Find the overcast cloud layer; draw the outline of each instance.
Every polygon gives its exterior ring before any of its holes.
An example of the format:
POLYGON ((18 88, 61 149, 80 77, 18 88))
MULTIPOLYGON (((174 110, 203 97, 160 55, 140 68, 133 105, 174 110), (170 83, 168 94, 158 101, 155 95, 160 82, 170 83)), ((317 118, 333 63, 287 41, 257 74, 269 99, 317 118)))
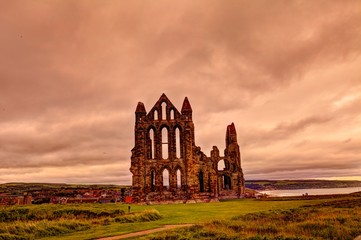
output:
POLYGON ((130 151, 134 143, 134 111, 138 101, 144 102, 148 111, 164 92, 180 110, 185 95, 191 102, 196 130, 196 142, 208 156, 213 145, 224 148, 226 125, 235 122, 242 153, 242 164, 246 179, 342 178, 361 179, 361 1, 320 1, 261 1, 103 1, 0 1, 0 182, 26 181, 31 182, 104 183, 130 184, 130 151))

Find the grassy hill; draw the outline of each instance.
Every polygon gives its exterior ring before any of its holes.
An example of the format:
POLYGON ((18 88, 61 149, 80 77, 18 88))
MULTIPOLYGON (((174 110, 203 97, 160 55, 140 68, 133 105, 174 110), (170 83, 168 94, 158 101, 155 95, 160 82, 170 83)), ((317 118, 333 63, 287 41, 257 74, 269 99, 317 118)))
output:
POLYGON ((361 187, 361 181, 354 181, 324 180, 249 180, 245 182, 246 187, 251 189, 258 190, 276 190, 299 189, 305 189, 326 188, 333 188, 356 187, 361 187))
POLYGON ((124 187, 130 187, 128 186, 115 185, 107 184, 76 184, 54 183, 24 183, 19 182, 15 183, 10 183, 0 184, 0 194, 22 195, 25 192, 43 191, 60 190, 74 190, 79 189, 100 190, 119 190, 124 187))
MULTIPOLYGON (((361 187, 361 181, 349 181, 327 180, 247 180, 245 184, 247 188, 257 190, 274 190, 297 189, 324 188, 332 188, 355 187, 361 187)), ((0 184, 0 194, 22 195, 25 192, 30 192, 39 191, 72 189, 74 190, 78 189, 101 190, 119 190, 122 188, 129 188, 130 186, 115 185, 109 184, 76 184, 54 183, 20 183, 10 183, 0 184)))

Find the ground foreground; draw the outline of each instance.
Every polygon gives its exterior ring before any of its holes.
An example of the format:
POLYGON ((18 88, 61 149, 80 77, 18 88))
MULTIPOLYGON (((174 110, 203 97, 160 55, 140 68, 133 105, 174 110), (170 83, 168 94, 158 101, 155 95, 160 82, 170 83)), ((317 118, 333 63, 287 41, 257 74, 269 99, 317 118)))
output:
POLYGON ((357 195, 332 199, 296 200, 268 201, 262 201, 250 199, 211 203, 164 205, 147 206, 143 205, 131 205, 130 213, 128 213, 128 205, 116 204, 50 205, 6 207, 0 207, 0 239, 93 239, 103 237, 115 236, 138 231, 158 228, 171 224, 195 224, 194 226, 145 236, 142 238, 159 239, 210 239, 214 238, 223 239, 352 239, 361 233, 361 198, 357 195))
POLYGON ((251 213, 239 216, 226 220, 217 220, 202 224, 198 224, 188 228, 183 228, 176 231, 168 231, 143 237, 143 239, 235 239, 263 240, 270 239, 284 240, 321 239, 348 239, 352 240, 361 235, 361 203, 360 199, 345 199, 342 200, 327 202, 315 205, 310 205, 288 210, 274 210, 266 212, 251 213))

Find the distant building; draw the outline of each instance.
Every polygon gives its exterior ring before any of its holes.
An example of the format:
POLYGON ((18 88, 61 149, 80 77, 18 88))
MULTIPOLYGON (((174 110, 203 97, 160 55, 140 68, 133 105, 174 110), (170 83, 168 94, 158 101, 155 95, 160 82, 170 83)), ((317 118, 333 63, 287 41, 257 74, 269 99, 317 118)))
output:
POLYGON ((32 204, 32 196, 27 194, 25 195, 1 195, 0 198, 0 205, 25 205, 32 204))
POLYGON ((233 123, 227 126, 226 133, 226 148, 224 152, 224 156, 220 156, 219 149, 215 145, 208 158, 195 143, 194 125, 192 119, 192 108, 188 99, 184 99, 181 111, 177 109, 164 93, 147 114, 144 103, 138 102, 135 113, 135 145, 132 151, 131 161, 132 185, 132 202, 144 202, 179 201, 185 202, 200 201, 208 201, 227 198, 239 198, 244 196, 244 178, 241 166, 240 153, 235 126, 233 123))
POLYGON ((67 198, 65 203, 69 204, 70 203, 97 203, 99 202, 99 198, 67 198))

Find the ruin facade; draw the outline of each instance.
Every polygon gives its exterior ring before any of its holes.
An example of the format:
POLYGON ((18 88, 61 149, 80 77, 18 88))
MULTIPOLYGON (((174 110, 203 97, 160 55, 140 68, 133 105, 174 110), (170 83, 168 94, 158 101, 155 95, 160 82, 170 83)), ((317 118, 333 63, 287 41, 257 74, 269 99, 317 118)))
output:
POLYGON ((227 198, 240 198, 244 196, 244 178, 241 166, 241 156, 235 127, 233 123, 227 126, 226 133, 226 146, 223 157, 215 145, 211 151, 210 157, 206 156, 195 143, 194 124, 192 118, 192 108, 188 99, 184 99, 181 112, 175 107, 164 93, 147 114, 144 103, 138 102, 135 113, 135 145, 131 152, 132 194, 134 202, 144 202, 149 203, 171 201, 191 202, 198 201, 209 201, 227 198))

